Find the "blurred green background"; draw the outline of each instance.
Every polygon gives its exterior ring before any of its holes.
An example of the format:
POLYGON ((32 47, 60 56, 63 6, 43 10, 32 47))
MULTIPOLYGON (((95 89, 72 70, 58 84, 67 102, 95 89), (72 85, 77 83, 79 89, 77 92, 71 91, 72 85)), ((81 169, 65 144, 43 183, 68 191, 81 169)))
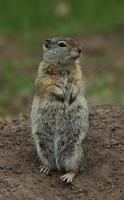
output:
POLYGON ((8 117, 17 116, 20 114, 28 114, 30 110, 30 106, 32 101, 33 91, 33 85, 42 52, 42 43, 46 38, 61 35, 77 36, 83 48, 83 55, 82 66, 84 75, 86 79, 86 92, 90 105, 103 104, 123 104, 124 100, 124 21, 124 0, 70 0, 66 1, 54 0, 11 0, 13 1, 5 0, 0 0, 0 118, 4 118, 8 117))

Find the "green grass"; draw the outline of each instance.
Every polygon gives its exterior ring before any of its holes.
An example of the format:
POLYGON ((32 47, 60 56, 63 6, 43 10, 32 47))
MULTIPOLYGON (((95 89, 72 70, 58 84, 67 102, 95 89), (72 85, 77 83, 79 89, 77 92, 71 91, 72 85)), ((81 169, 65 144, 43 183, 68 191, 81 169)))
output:
MULTIPOLYGON (((30 109, 26 106, 29 104, 33 92, 33 85, 40 57, 41 57, 41 47, 42 41, 46 38, 58 35, 62 35, 91 36, 99 34, 104 35, 108 35, 113 37, 113 33, 123 30, 124 24, 124 0, 76 0, 72 0, 64 1, 66 10, 67 7, 69 11, 66 16, 62 15, 56 14, 55 9, 63 1, 55 0, 11 0, 0 0, 0 53, 1 51, 0 68, 0 116, 12 115, 16 115, 19 113, 26 113, 30 109), (10 49, 8 53, 2 53, 6 49, 10 49), (9 54, 13 54, 10 57, 9 54), (13 46, 12 51, 11 46, 13 46), (20 54, 20 59, 18 56, 20 54)), ((95 66, 104 64, 109 66, 109 72, 105 70, 99 74, 96 71, 93 76, 87 77, 87 93, 88 97, 92 103, 122 103, 124 99, 122 92, 123 78, 118 78, 118 83, 115 76, 119 77, 122 72, 124 63, 120 64, 115 64, 111 57, 107 54, 103 55, 96 55, 87 59, 86 64, 95 66)), ((124 42, 123 35, 119 35, 117 38, 118 45, 122 48, 124 47, 124 42)))
POLYGON ((80 34, 86 31, 94 32, 101 31, 110 31, 117 26, 124 24, 124 0, 115 1, 117 0, 103 0, 105 1, 99 0, 71 0, 65 1, 70 9, 70 14, 67 16, 59 16, 55 14, 55 9, 56 5, 63 1, 55 0, 51 0, 53 1, 47 0, 11 0, 13 1, 5 0, 0 0, 0 29, 6 32, 12 31, 21 32, 26 32, 33 31, 37 29, 43 30, 41 34, 45 32, 49 34, 48 31, 57 34, 80 34))
MULTIPOLYGON (((32 100, 34 80, 35 79, 38 65, 38 61, 33 57, 31 58, 27 58, 23 60, 15 60, 17 59, 9 60, 1 60, 0 64, 1 68, 0 89, 1 92, 0 97, 0 104, 2 105, 0 108, 0 116, 4 117, 7 115, 12 117, 12 115, 18 115, 19 112, 24 114, 29 112, 29 106, 32 100), (12 110, 15 109, 15 111, 12 110)), ((99 57, 95 56, 91 58, 84 59, 84 66, 87 65, 92 66, 94 75, 89 75, 86 79, 86 92, 88 99, 91 104, 102 104, 106 103, 113 104, 123 104, 124 96, 122 92, 123 90, 123 66, 115 65, 111 60, 111 58, 104 56, 99 57), (96 66, 104 65, 105 63, 108 67, 108 70, 105 66, 105 69, 101 71, 96 68, 96 66)))
POLYGON ((124 67, 124 63, 122 64, 116 64, 113 62, 117 59, 113 60, 112 59, 110 55, 105 55, 99 56, 94 55, 93 57, 85 58, 85 62, 84 67, 86 63, 89 66, 93 66, 89 68, 91 68, 94 74, 92 76, 92 74, 87 77, 86 86, 86 92, 90 101, 91 104, 123 104, 124 102, 124 96, 123 89, 124 81, 123 77, 124 67))
POLYGON ((18 114, 12 109, 16 108, 14 109, 18 112, 25 113, 25 110, 28 111, 28 110, 25 106, 25 102, 27 103, 28 100, 33 92, 33 85, 34 79, 36 74, 35 65, 34 61, 30 60, 24 62, 19 60, 1 60, 1 64, 0 62, 1 68, 0 87, 1 92, 0 97, 0 105, 1 103, 0 110, 0 116, 4 116, 9 113, 10 109, 15 115, 15 113, 18 114), (16 106, 13 104, 17 104, 16 106), (22 107, 25 107, 25 109, 24 108, 22 107), (21 102, 22 100, 22 104, 21 102))

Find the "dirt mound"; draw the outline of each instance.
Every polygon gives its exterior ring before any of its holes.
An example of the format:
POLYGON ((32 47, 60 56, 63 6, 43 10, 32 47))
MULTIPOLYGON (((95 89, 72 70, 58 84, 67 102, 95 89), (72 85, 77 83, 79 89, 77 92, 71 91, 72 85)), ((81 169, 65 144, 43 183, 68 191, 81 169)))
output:
POLYGON ((90 120, 90 128, 89 135, 86 142, 86 167, 85 172, 76 177, 72 184, 68 185, 63 184, 59 179, 59 174, 54 174, 47 176, 40 174, 39 169, 40 163, 37 157, 36 153, 30 134, 29 120, 26 118, 15 120, 8 122, 4 121, 0 122, 0 200, 71 200, 124 200, 124 107, 120 106, 98 106, 91 109, 90 120))

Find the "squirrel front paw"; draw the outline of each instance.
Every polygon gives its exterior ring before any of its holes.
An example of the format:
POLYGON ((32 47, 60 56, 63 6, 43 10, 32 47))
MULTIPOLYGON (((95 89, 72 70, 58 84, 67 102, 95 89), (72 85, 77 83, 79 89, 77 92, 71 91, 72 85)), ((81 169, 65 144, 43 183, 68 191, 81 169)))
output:
POLYGON ((54 96, 57 101, 59 101, 63 102, 65 98, 63 91, 59 88, 59 87, 55 86, 51 89, 51 94, 54 96))
POLYGON ((78 94, 79 90, 79 88, 75 85, 73 85, 71 91, 70 98, 69 102, 70 104, 74 102, 78 94))

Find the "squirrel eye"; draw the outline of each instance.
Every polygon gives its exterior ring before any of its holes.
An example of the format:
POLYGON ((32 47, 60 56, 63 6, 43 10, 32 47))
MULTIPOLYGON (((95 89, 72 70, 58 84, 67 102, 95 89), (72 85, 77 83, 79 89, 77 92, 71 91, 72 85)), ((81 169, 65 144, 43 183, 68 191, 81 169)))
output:
POLYGON ((64 42, 60 42, 57 44, 61 47, 66 47, 66 44, 64 42))

